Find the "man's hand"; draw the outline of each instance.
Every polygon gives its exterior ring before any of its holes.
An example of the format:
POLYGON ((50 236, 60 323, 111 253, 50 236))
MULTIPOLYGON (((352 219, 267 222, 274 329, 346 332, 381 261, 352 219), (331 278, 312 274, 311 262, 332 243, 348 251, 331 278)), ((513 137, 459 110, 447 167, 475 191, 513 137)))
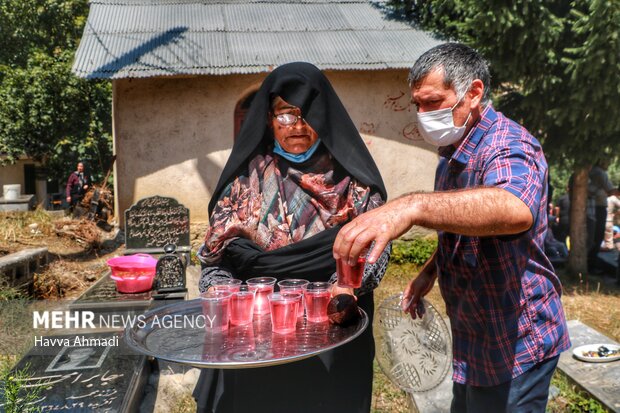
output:
POLYGON ((390 241, 404 234, 412 225, 409 216, 409 211, 406 198, 399 198, 378 208, 374 209, 359 216, 343 227, 339 232, 336 238, 333 249, 335 259, 343 259, 351 265, 355 264, 360 253, 365 247, 369 247, 372 241, 375 241, 374 247, 368 254, 367 261, 372 264, 376 262, 390 241))
POLYGON ((335 259, 341 258, 347 260, 351 266, 356 262, 361 250, 375 241, 375 245, 368 257, 367 261, 374 264, 389 241, 403 235, 413 224, 432 229, 470 236, 493 236, 517 234, 529 230, 533 223, 533 217, 527 205, 520 199, 505 189, 493 187, 482 187, 471 189, 425 193, 416 193, 408 194, 387 203, 383 206, 362 214, 343 227, 338 234, 334 243, 333 254, 335 259))
POLYGON ((90 187, 88 185, 84 185, 83 188, 85 191, 90 187))
POLYGON ((67 196, 69 197, 66 197, 66 200, 69 204, 71 201, 71 196, 67 196))
POLYGON ((401 306, 403 311, 410 314, 414 320, 418 317, 422 318, 425 312, 425 310, 421 299, 431 291, 437 277, 435 254, 435 252, 424 266, 417 277, 410 282, 404 291, 401 306))

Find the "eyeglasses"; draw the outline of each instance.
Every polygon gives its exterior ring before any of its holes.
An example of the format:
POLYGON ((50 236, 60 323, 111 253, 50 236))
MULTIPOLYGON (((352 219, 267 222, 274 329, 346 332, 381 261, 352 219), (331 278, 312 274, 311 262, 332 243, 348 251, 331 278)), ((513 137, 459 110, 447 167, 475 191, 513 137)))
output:
POLYGON ((297 115, 289 113, 284 113, 282 114, 274 114, 274 117, 278 122, 279 123, 284 126, 290 126, 296 124, 300 119, 305 122, 305 121, 302 116, 303 115, 297 115))

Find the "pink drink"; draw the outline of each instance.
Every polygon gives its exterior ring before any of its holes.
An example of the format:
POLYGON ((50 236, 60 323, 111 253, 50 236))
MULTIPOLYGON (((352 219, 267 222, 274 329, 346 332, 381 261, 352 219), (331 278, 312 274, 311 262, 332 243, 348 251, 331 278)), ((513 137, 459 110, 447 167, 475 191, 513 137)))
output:
POLYGON ((296 328, 297 314, 298 307, 301 300, 301 294, 281 294, 275 293, 269 295, 269 299, 271 310, 272 331, 279 334, 286 334, 295 332, 296 328))
POLYGON ((297 317, 303 317, 304 313, 304 298, 303 291, 304 287, 308 285, 309 281, 302 279, 287 279, 277 282, 281 292, 292 293, 299 293, 302 297, 302 301, 298 309, 297 317))
POLYGON ((250 291, 237 291, 232 294, 230 302, 230 323, 236 325, 243 325, 251 323, 253 319, 254 292, 250 291))
POLYGON ((261 286, 256 288, 256 292, 254 304, 254 314, 259 316, 270 313, 270 308, 268 300, 268 295, 273 293, 273 286, 261 286))
POLYGON ((327 310, 329 302, 331 298, 331 293, 326 290, 316 290, 318 291, 307 290, 305 293, 306 314, 308 322, 316 323, 320 323, 328 321, 327 310))
POLYGON ((205 328, 207 332, 218 333, 228 329, 230 310, 230 299, 231 295, 229 292, 213 291, 208 291, 200 295, 204 318, 205 328))
POLYGON ((255 291, 254 308, 254 316, 260 316, 270 313, 270 308, 268 298, 269 294, 273 293, 274 286, 276 279, 272 277, 257 277, 246 280, 246 282, 250 291, 255 291))
POLYGON ((358 288, 361 286, 366 259, 365 254, 364 256, 360 255, 358 258, 356 265, 352 266, 348 265, 344 260, 340 259, 336 260, 338 281, 337 282, 339 287, 358 288))
POLYGON ((214 290, 219 291, 225 291, 234 292, 239 291, 242 280, 236 279, 221 277, 213 280, 211 284, 214 290))
POLYGON ((298 306, 297 317, 302 317, 304 316, 305 308, 304 302, 303 289, 299 288, 300 289, 287 289, 286 292, 293 293, 299 293, 301 296, 301 301, 298 306))

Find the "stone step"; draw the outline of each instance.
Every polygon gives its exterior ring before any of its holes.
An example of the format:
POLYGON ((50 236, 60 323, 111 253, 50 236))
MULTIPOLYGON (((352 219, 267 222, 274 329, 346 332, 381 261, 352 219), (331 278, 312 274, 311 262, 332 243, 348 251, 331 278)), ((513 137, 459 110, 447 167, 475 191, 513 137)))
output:
POLYGON ((15 253, 0 257, 0 275, 4 275, 10 286, 17 286, 25 284, 32 281, 33 273, 37 271, 39 267, 47 265, 48 261, 48 247, 25 249, 15 253))

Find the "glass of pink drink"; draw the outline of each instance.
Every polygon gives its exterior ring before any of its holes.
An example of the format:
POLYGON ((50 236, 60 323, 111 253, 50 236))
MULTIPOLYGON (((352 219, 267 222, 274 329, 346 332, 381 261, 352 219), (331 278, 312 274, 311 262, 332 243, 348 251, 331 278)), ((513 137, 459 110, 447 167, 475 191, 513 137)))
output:
POLYGON ((224 331, 228 329, 230 310, 230 303, 231 293, 226 291, 220 291, 210 290, 201 294, 200 295, 206 331, 216 333, 224 331))
POLYGON ((308 280, 300 279, 285 279, 287 280, 282 280, 277 283, 281 292, 294 293, 298 293, 302 294, 302 302, 299 306, 297 316, 302 318, 304 314, 304 296, 303 294, 305 286, 310 282, 308 280))
POLYGON ((285 293, 271 293, 268 297, 271 310, 272 332, 280 334, 287 334, 295 332, 296 328, 298 306, 300 305, 301 299, 301 294, 297 293, 285 293))
POLYGON ((307 321, 313 323, 320 323, 328 321, 327 310, 329 302, 331 298, 331 284, 328 282, 310 282, 304 289, 304 295, 307 321))
POLYGON ((345 261, 341 259, 336 260, 337 270, 337 283, 339 287, 358 288, 361 286, 368 250, 365 249, 361 251, 359 256, 355 265, 351 266, 345 261))
POLYGON ((253 308, 255 295, 255 291, 251 291, 247 285, 243 286, 240 286, 238 291, 231 292, 232 295, 230 301, 230 323, 234 325, 245 325, 253 322, 253 308))
POLYGON ((211 282, 211 285, 215 291, 227 291, 232 292, 239 291, 239 288, 242 283, 242 280, 224 277, 218 277, 211 282))
POLYGON ((275 283, 277 282, 276 278, 270 277, 255 277, 247 280, 246 283, 251 291, 255 291, 254 308, 254 316, 261 316, 270 312, 270 307, 268 299, 269 294, 273 293, 275 283))

